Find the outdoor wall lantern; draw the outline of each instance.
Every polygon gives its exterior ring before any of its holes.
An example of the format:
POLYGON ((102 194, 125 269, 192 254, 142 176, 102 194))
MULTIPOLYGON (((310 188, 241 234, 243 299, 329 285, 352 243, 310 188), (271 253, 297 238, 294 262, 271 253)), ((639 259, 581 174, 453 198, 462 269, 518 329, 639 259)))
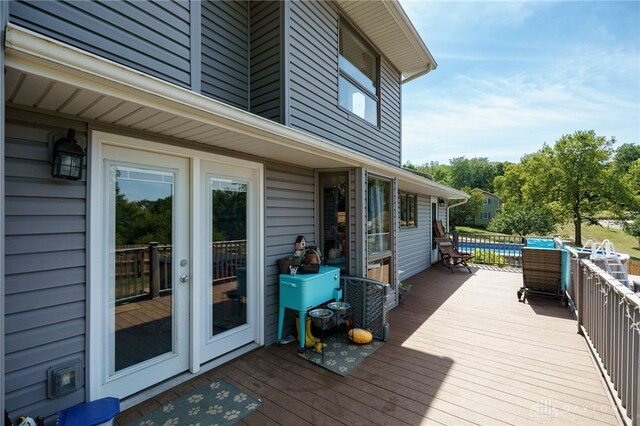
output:
POLYGON ((443 198, 439 198, 438 201, 439 207, 445 207, 445 200, 443 198))
POLYGON ((82 177, 82 173, 84 158, 86 154, 75 138, 75 129, 68 129, 67 137, 58 139, 53 146, 52 165, 52 177, 73 180, 80 180, 82 177))

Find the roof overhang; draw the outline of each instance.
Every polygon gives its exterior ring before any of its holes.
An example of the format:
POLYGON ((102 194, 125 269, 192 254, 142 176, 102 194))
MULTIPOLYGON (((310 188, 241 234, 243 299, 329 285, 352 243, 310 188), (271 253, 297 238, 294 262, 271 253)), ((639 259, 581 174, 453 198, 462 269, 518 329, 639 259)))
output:
POLYGON ((426 74, 437 67, 436 62, 402 7, 397 0, 372 0, 368 1, 336 0, 339 6, 345 14, 394 65, 403 74, 403 83, 407 82, 426 74))
POLYGON ((394 166, 358 153, 339 145, 282 125, 108 60, 9 23, 6 30, 5 45, 5 101, 10 105, 25 109, 50 111, 67 117, 157 136, 212 146, 235 155, 288 163, 315 169, 349 167, 361 167, 378 174, 398 178, 400 187, 417 193, 457 199, 468 197, 465 193, 418 176, 394 166))

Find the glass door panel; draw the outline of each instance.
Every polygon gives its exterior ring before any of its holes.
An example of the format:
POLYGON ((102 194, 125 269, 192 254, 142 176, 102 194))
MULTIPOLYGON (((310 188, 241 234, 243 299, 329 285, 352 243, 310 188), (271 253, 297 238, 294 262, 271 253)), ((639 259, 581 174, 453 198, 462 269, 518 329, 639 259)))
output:
POLYGON ((175 172, 119 165, 110 165, 109 172, 113 191, 114 225, 111 229, 110 247, 112 271, 110 283, 110 295, 114 303, 113 311, 115 330, 110 335, 112 356, 110 370, 111 375, 132 366, 173 351, 173 312, 171 275, 174 210, 173 205, 175 172))
POLYGON ((209 197, 210 214, 208 263, 209 267, 208 280, 210 284, 211 304, 209 319, 210 337, 219 335, 247 323, 247 194, 248 182, 241 180, 209 176, 207 180, 209 197))
POLYGON ((203 280, 196 285, 202 286, 204 296, 200 306, 202 329, 201 362, 205 362, 252 342, 256 341, 256 305, 259 262, 258 255, 258 203, 256 183, 258 178, 255 169, 226 163, 202 160, 201 165, 201 229, 204 237, 200 241, 203 253, 203 280))
POLYGON ((370 178, 368 184, 368 212, 367 233, 368 253, 369 257, 382 253, 391 251, 391 226, 392 222, 391 213, 391 181, 374 178, 370 178))
POLYGON ((392 206, 392 181, 385 179, 370 176, 368 180, 367 198, 367 277, 389 284, 393 293, 387 296, 389 300, 395 299, 395 285, 394 276, 392 228, 397 222, 393 219, 392 206))
POLYGON ((98 225, 100 236, 93 256, 100 256, 100 279, 92 279, 92 321, 98 324, 99 349, 93 369, 95 397, 110 396, 125 397, 175 375, 187 370, 189 365, 189 292, 190 256, 189 160, 181 157, 103 144, 101 148, 102 162, 101 182, 102 204, 92 216, 98 225))

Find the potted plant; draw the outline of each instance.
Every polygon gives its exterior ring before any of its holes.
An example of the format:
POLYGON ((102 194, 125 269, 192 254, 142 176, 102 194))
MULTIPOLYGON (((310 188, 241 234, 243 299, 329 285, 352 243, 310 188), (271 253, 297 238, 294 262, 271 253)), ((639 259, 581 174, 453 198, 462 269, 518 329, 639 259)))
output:
POLYGON ((398 288, 399 292, 399 302, 400 304, 404 303, 404 299, 407 293, 408 294, 409 293, 411 289, 411 285, 405 282, 401 281, 400 280, 398 288))

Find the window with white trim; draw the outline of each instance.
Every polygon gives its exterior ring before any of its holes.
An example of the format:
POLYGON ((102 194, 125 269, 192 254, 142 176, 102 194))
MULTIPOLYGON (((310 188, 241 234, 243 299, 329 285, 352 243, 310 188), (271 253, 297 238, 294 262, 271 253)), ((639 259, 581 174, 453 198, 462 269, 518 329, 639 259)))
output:
POLYGON ((417 218, 417 194, 410 194, 401 192, 399 195, 400 201, 400 227, 415 227, 418 225, 417 218))
POLYGON ((339 36, 339 56, 338 60, 339 70, 339 106, 373 125, 378 126, 379 108, 379 59, 375 52, 363 38, 345 20, 341 18, 339 36))

